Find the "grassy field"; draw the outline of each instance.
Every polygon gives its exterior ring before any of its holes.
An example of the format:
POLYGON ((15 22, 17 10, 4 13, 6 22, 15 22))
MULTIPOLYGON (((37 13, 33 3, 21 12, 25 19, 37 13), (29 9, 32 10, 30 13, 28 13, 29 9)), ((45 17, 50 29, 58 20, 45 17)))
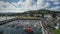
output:
POLYGON ((37 18, 37 17, 25 16, 20 16, 17 18, 37 18))
POLYGON ((52 32, 56 34, 60 34, 60 29, 56 29, 52 30, 52 32))

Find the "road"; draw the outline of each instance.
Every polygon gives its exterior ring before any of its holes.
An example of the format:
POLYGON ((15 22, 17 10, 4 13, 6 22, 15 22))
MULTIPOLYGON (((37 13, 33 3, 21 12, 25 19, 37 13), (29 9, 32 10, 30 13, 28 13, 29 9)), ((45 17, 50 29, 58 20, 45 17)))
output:
POLYGON ((42 28, 42 34, 45 34, 44 28, 41 21, 40 20, 40 24, 42 28))

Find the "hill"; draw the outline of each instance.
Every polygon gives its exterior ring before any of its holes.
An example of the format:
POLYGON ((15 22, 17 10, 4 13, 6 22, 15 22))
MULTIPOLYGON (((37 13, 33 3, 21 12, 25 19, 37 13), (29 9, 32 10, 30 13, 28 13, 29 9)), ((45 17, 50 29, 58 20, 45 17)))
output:
POLYGON ((49 14, 60 13, 59 11, 55 11, 47 10, 43 10, 39 9, 41 10, 37 10, 27 11, 23 13, 28 13, 28 14, 32 13, 35 14, 33 13, 38 14, 49 14))
POLYGON ((40 10, 42 9, 38 10, 26 11, 23 13, 0 13, 0 16, 6 16, 4 15, 13 16, 17 15, 20 16, 18 15, 30 14, 30 15, 35 14, 51 14, 60 13, 59 11, 55 11, 45 10, 40 10))

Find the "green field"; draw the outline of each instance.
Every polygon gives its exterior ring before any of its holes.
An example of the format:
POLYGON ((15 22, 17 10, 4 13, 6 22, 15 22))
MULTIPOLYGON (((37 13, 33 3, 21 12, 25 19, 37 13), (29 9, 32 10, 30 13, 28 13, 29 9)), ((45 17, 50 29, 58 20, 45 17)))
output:
POLYGON ((60 34, 60 29, 56 29, 52 30, 52 32, 56 34, 60 34))
POLYGON ((35 17, 27 16, 18 16, 18 18, 33 18, 34 19, 39 17, 35 17))

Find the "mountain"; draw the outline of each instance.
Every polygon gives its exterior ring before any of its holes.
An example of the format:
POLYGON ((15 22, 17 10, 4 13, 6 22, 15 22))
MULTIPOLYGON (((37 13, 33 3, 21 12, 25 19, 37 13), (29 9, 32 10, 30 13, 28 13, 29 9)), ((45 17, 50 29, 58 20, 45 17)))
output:
POLYGON ((39 9, 41 10, 37 10, 27 11, 23 13, 27 13, 31 14, 29 13, 41 14, 47 14, 52 13, 50 14, 56 13, 60 13, 59 11, 53 11, 49 10, 39 9))
POLYGON ((51 14, 60 13, 59 11, 54 11, 41 9, 40 10, 36 10, 26 11, 22 13, 10 13, 12 12, 8 13, 0 13, 0 16, 6 16, 4 15, 12 16, 19 15, 30 14, 30 15, 35 14, 51 14))

